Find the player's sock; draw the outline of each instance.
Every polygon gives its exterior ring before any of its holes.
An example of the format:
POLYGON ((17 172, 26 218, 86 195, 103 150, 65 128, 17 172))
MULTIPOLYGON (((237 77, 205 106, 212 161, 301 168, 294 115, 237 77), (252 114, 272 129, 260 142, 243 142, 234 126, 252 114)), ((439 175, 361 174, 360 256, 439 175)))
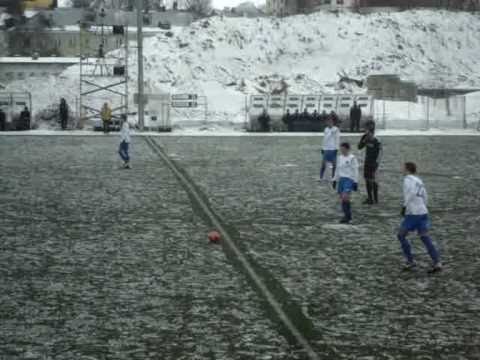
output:
POLYGON ((412 263, 414 262, 410 244, 405 235, 401 234, 398 234, 397 237, 401 244, 402 249, 405 257, 407 261, 407 263, 412 263))
POLYGON ((366 188, 368 199, 367 198, 367 203, 371 203, 373 201, 372 194, 372 185, 370 181, 368 179, 366 182, 366 188))
POLYGON ((336 165, 334 162, 332 165, 332 180, 335 176, 336 169, 336 165))
POLYGON ((347 221, 351 221, 352 217, 351 209, 351 205, 350 201, 345 201, 343 202, 342 203, 342 209, 344 213, 344 216, 347 221))
POLYGON ((438 264, 439 264, 439 256, 438 252, 433 244, 432 240, 428 235, 424 235, 420 237, 426 248, 433 262, 434 266, 438 264))
POLYGON ((379 183, 375 182, 373 184, 373 194, 374 202, 377 203, 378 203, 378 184, 379 183))
POLYGON ((320 173, 320 179, 323 179, 324 177, 324 175, 326 167, 326 163, 324 161, 321 166, 320 173))

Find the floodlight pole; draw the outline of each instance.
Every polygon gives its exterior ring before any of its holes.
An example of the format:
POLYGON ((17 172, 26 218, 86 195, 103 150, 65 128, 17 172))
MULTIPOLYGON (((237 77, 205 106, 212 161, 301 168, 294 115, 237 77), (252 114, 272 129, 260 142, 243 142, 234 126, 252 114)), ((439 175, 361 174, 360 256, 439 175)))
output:
POLYGON ((144 85, 143 62, 143 34, 142 30, 143 26, 143 0, 137 0, 137 39, 138 61, 138 123, 140 130, 144 130, 144 104, 145 106, 144 97, 144 85))

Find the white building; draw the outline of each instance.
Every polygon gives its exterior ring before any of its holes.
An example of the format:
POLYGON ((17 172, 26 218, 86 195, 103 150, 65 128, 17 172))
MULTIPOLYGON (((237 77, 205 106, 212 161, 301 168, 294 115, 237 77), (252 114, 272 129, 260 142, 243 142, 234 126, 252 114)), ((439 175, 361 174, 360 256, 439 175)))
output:
POLYGON ((347 8, 351 8, 358 4, 358 0, 266 0, 266 10, 267 14, 278 16, 284 16, 302 13, 308 13, 320 10, 335 10, 347 8))

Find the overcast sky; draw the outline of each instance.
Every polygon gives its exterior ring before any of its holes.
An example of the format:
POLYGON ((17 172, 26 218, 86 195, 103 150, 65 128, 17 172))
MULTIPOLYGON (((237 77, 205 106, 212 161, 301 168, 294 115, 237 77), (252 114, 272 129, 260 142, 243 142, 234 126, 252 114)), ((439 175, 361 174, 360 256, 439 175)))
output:
MULTIPOLYGON (((215 8, 222 9, 225 7, 230 7, 235 6, 246 1, 251 1, 249 0, 212 0, 213 5, 215 8)), ((257 5, 263 5, 265 2, 265 0, 252 0, 251 2, 255 3, 257 5)))

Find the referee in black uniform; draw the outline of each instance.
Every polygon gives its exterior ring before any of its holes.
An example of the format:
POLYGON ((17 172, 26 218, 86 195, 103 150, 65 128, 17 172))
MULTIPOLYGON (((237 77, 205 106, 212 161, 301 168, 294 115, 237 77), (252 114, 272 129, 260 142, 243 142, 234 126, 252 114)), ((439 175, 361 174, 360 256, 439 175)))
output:
POLYGON ((368 198, 364 202, 364 204, 372 205, 378 203, 378 184, 376 180, 376 173, 381 159, 382 151, 382 144, 375 136, 375 131, 374 126, 368 126, 358 145, 359 150, 365 148, 364 176, 368 198))

